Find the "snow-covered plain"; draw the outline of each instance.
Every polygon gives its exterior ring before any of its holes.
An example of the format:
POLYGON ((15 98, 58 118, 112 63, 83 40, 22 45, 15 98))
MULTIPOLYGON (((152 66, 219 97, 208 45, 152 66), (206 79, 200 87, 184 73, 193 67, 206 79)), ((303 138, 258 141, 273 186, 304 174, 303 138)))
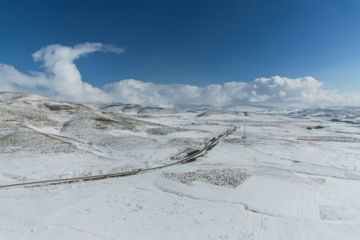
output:
POLYGON ((236 125, 239 129, 195 161, 126 177, 64 184, 6 188, 0 188, 0 239, 224 239, 360 239, 360 130, 358 122, 359 108, 310 109, 298 111, 272 111, 255 107, 232 110, 190 111, 153 108, 127 104, 96 107, 56 101, 33 95, 2 93, 0 97, 0 185, 33 181, 112 173, 164 165, 181 159, 191 152, 203 147, 214 137, 236 125), (245 121, 247 139, 243 137, 245 121))

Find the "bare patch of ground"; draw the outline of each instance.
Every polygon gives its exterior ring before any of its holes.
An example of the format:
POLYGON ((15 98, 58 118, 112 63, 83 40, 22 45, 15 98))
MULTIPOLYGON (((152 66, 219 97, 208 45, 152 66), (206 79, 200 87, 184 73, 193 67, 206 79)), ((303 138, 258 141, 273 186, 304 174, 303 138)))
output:
POLYGON ((226 143, 243 145, 248 146, 257 144, 256 145, 263 143, 258 139, 256 138, 243 138, 233 137, 231 138, 225 138, 223 141, 226 143))
POLYGON ((167 135, 175 132, 179 132, 181 130, 179 129, 167 127, 162 127, 160 128, 150 128, 146 131, 148 134, 155 135, 167 135))
POLYGON ((326 180, 327 179, 319 178, 310 178, 308 182, 309 184, 314 185, 321 185, 325 184, 326 180))
POLYGON ((323 141, 340 142, 360 142, 360 139, 358 138, 350 137, 332 136, 301 136, 303 137, 299 137, 298 140, 309 141, 323 141))
POLYGON ((209 171, 199 169, 195 171, 191 172, 179 173, 163 173, 162 175, 166 178, 178 181, 185 184, 190 185, 194 181, 201 181, 212 184, 231 188, 235 188, 241 184, 248 179, 251 175, 247 173, 246 169, 213 169, 209 171))
POLYGON ((323 220, 332 221, 342 221, 347 220, 347 221, 355 219, 359 217, 360 211, 356 209, 348 208, 340 206, 332 206, 320 205, 319 207, 321 219, 323 220))

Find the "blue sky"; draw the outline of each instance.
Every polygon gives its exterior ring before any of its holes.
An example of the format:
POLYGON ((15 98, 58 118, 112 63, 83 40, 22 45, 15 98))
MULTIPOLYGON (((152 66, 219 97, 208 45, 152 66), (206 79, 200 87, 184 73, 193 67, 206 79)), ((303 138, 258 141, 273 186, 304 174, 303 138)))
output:
POLYGON ((291 78, 313 77, 324 84, 323 89, 337 89, 341 92, 360 91, 360 3, 354 0, 298 0, 270 1, 263 0, 239 1, 187 0, 109 1, 19 0, 0 0, 0 63, 11 65, 21 72, 44 71, 38 62, 34 62, 31 55, 43 47, 52 44, 71 46, 88 42, 96 42, 113 45, 125 49, 124 54, 93 53, 86 57, 75 61, 84 81, 101 89, 105 84, 127 79, 132 79, 159 84, 187 84, 202 87, 212 84, 223 84, 227 82, 250 82, 257 78, 264 77, 269 78, 276 75, 291 78))

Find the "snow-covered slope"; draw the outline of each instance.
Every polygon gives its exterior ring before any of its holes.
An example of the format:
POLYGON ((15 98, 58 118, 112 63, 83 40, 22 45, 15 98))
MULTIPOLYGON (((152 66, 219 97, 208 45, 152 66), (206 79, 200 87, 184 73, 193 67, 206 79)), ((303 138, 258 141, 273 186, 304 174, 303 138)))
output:
POLYGON ((196 129, 190 130, 177 125, 173 126, 149 121, 144 121, 133 116, 121 113, 105 112, 103 110, 75 103, 55 101, 34 95, 3 93, 0 96, 0 123, 2 127, 0 131, 0 163, 3 167, 0 181, 5 182, 26 181, 103 173, 116 172, 122 169, 133 169, 164 164, 181 152, 191 151, 204 145, 206 141, 214 136, 213 132, 196 129), (30 162, 30 167, 21 168, 30 162), (198 137, 186 137, 190 134, 198 137))
POLYGON ((335 122, 343 122, 353 124, 360 124, 360 107, 345 107, 341 106, 339 107, 317 108, 313 108, 301 110, 293 112, 290 112, 288 115, 292 117, 300 117, 304 118, 308 117, 324 119, 329 120, 335 122))
POLYGON ((56 101, 35 96, 5 93, 0 95, 0 164, 1 168, 0 185, 30 181, 37 179, 60 178, 130 170, 162 165, 177 160, 202 147, 212 138, 235 126, 239 127, 237 131, 222 140, 203 156, 193 161, 135 175, 118 178, 54 185, 44 185, 33 187, 0 188, 0 239, 218 239, 335 239, 360 239, 360 125, 331 119, 344 119, 351 114, 357 115, 357 108, 310 109, 298 111, 261 111, 257 109, 241 108, 229 110, 173 111, 133 105, 127 107, 138 111, 123 111, 125 105, 115 105, 107 107, 96 107, 56 101), (146 109, 146 113, 136 114, 140 109, 146 109))

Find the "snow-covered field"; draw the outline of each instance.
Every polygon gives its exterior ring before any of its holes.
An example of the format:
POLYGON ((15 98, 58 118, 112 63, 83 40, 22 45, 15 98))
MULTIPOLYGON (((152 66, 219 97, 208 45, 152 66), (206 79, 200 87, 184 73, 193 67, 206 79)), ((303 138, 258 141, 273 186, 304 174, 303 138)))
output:
POLYGON ((124 177, 64 184, 5 188, 0 188, 0 239, 219 239, 360 239, 360 147, 359 108, 336 108, 289 111, 268 110, 254 107, 239 107, 234 110, 191 111, 145 107, 127 104, 118 104, 98 107, 55 101, 32 95, 1 93, 0 98, 0 185, 25 182, 111 173, 160 166, 182 159, 189 153, 202 148, 214 137, 235 126, 240 128, 195 161, 124 177), (246 122, 246 138, 242 138, 246 122))

